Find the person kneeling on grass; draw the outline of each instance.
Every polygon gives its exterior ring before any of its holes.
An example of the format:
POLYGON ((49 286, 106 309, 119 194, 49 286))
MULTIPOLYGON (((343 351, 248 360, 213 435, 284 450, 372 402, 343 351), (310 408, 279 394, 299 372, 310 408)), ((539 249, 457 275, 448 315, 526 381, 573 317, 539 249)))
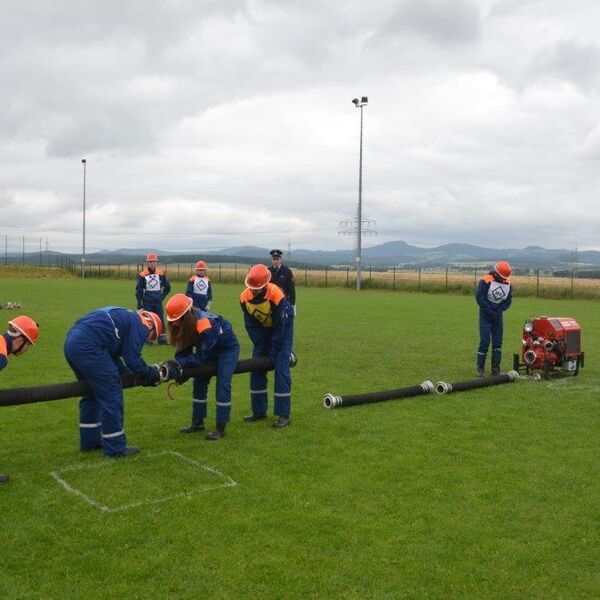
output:
MULTIPOLYGON (((195 367, 208 362, 217 362, 216 413, 216 429, 205 436, 207 440, 220 440, 225 434, 225 428, 230 419, 231 403, 231 385, 233 374, 237 364, 240 350, 239 344, 229 321, 220 316, 194 308, 192 299, 184 294, 176 294, 167 302, 166 307, 170 343, 176 347, 175 360, 163 363, 170 377, 178 383, 185 381, 181 376, 182 367, 195 367)), ((207 394, 211 376, 194 377, 193 386, 192 419, 190 426, 180 429, 181 433, 187 434, 204 430, 204 421, 207 415, 207 394)))
MULTIPOLYGON (((34 320, 27 316, 22 315, 8 322, 8 330, 0 336, 0 370, 4 369, 7 365, 9 355, 19 356, 25 353, 31 346, 35 344, 39 336, 39 326, 34 320)), ((0 474, 0 484, 8 483, 9 477, 6 475, 0 474)))
POLYGON ((104 455, 111 458, 136 455, 140 448, 127 446, 124 428, 124 407, 121 374, 130 370, 142 377, 142 385, 154 386, 160 383, 159 367, 147 365, 142 358, 141 353, 145 343, 156 341, 163 332, 161 318, 156 314, 142 309, 136 312, 119 307, 106 307, 91 312, 78 320, 69 331, 65 340, 64 353, 68 363, 79 380, 85 380, 91 388, 92 394, 81 398, 79 406, 80 420, 80 450, 85 452, 96 449, 103 449, 104 455))

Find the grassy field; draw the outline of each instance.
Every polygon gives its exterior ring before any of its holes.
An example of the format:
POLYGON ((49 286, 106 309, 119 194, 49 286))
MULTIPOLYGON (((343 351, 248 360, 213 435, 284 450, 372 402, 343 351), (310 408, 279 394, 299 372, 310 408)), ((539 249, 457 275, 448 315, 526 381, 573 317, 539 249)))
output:
MULTIPOLYGON (((242 423, 249 407, 247 374, 235 378, 233 417, 225 439, 216 443, 177 433, 190 417, 191 383, 177 390, 177 402, 167 399, 164 387, 126 390, 126 428, 129 442, 143 448, 138 458, 114 461, 78 452, 77 399, 0 409, 0 471, 10 474, 12 482, 0 488, 0 598, 196 598, 200 597, 289 598, 574 598, 597 597, 600 586, 600 400, 600 312, 598 303, 516 298, 506 318, 504 367, 519 348, 522 321, 540 314, 575 317, 582 327, 587 364, 578 378, 549 382, 526 381, 482 390, 326 411, 321 404, 323 395, 382 390, 419 383, 425 379, 454 381, 473 377, 477 333, 476 307, 473 297, 311 288, 299 290, 296 348, 300 362, 294 373, 292 427, 279 431, 263 423, 242 423), (69 492, 61 482, 88 497, 69 492)), ((42 326, 40 343, 27 356, 14 358, 0 376, 2 388, 73 380, 62 354, 64 335, 73 320, 93 308, 113 304, 133 307, 133 282, 102 280, 0 278, 0 301, 19 299, 42 326)), ((214 310, 232 320, 246 358, 250 350, 237 301, 239 286, 215 285, 214 310)), ((149 363, 170 357, 169 347, 151 347, 144 354, 149 363)), ((209 398, 210 426, 214 418, 214 387, 209 398)), ((15 313, 0 311, 2 322, 15 313)))

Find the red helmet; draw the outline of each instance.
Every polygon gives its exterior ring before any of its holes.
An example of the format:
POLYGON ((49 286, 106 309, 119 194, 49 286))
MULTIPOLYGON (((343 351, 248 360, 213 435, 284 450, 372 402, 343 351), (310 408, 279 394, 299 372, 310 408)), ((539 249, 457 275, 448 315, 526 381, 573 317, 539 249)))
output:
POLYGON ((9 326, 19 334, 24 336, 31 344, 35 344, 39 336, 39 326, 34 320, 27 316, 19 316, 8 322, 9 326))
POLYGON ((158 262, 158 256, 154 253, 148 253, 145 260, 146 260, 146 262, 154 261, 158 262))
POLYGON ((138 314, 143 322, 150 330, 153 326, 156 331, 156 338, 163 334, 164 330, 162 322, 160 318, 156 313, 149 311, 143 310, 139 310, 138 314))
POLYGON ((246 287, 252 290, 259 290, 265 287, 269 282, 271 278, 271 273, 264 264, 258 264, 251 267, 246 277, 245 282, 246 287))
POLYGON ((198 271, 198 269, 202 269, 206 270, 207 266, 206 262, 205 262, 201 260, 196 263, 195 267, 198 271))
POLYGON ((178 293, 170 298, 165 307, 167 315, 167 320, 170 322, 176 321, 182 317, 187 311, 191 309, 193 302, 192 298, 189 297, 182 293, 178 293))
POLYGON ((498 275, 504 279, 508 279, 511 275, 512 269, 509 263, 505 261, 499 261, 494 265, 494 270, 498 275))

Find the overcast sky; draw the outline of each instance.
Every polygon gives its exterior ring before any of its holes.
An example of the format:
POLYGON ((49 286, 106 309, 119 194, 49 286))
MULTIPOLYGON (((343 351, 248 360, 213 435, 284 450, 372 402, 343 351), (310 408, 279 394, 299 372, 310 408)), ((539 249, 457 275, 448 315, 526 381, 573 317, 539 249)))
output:
POLYGON ((82 241, 83 156, 87 159, 87 251, 119 247, 197 250, 246 245, 320 249, 351 248, 353 240, 338 236, 340 221, 357 216, 360 112, 350 101, 356 96, 369 96, 364 113, 363 168, 363 217, 376 220, 377 237, 364 238, 365 247, 396 239, 424 247, 457 241, 495 247, 600 248, 600 212, 597 208, 600 185, 600 3, 596 0, 390 0, 348 1, 282 0, 20 0, 0 0, 0 80, 0 232, 11 245, 47 243, 50 249, 78 251, 82 241))

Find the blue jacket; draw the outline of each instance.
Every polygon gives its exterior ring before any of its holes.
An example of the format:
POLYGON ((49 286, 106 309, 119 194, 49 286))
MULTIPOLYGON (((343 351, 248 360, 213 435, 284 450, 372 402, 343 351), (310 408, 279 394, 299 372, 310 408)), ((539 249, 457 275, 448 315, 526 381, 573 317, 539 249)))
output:
POLYGON ((175 358, 180 365, 186 367, 193 367, 198 366, 206 362, 210 359, 209 354, 212 350, 219 350, 221 346, 229 343, 234 340, 237 347, 237 339, 233 331, 231 323, 221 316, 196 309, 194 309, 198 319, 196 325, 197 336, 193 346, 181 350, 176 352, 175 358))
POLYGON ((480 308, 480 312, 489 320, 495 320, 501 317, 502 313, 510 307, 512 300, 512 286, 510 280, 505 280, 492 271, 480 280, 476 294, 476 301, 480 308))
POLYGON ((136 312, 119 307, 106 307, 91 312, 79 319, 74 325, 85 327, 90 333, 90 337, 108 351, 115 361, 122 357, 127 369, 119 369, 123 371, 128 369, 150 379, 153 372, 151 367, 144 362, 141 353, 148 336, 149 330, 142 322, 139 316, 136 312))
POLYGON ((142 304, 160 304, 169 293, 171 288, 170 284, 166 276, 160 268, 152 272, 147 269, 143 269, 136 277, 136 297, 138 308, 142 308, 142 304))
POLYGON ((13 339, 8 333, 5 333, 0 336, 0 370, 6 367, 8 363, 8 355, 12 353, 13 339))

